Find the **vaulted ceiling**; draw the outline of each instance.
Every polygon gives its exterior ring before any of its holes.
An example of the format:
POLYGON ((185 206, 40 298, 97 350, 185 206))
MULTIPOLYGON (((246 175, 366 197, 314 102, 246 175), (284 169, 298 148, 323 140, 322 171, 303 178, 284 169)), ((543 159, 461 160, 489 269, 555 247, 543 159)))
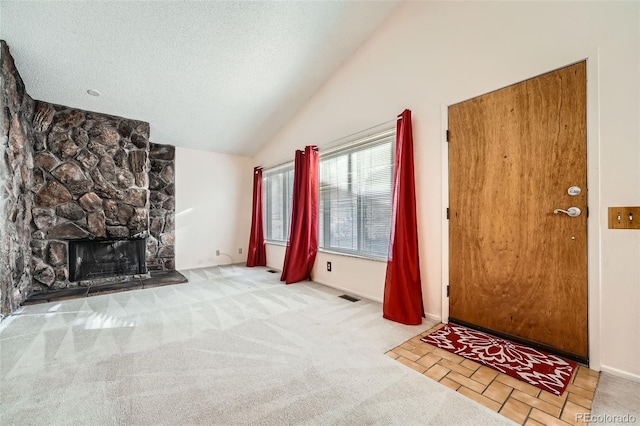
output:
POLYGON ((292 2, 268 1, 199 1, 175 2, 109 1, 29 2, 0 0, 0 37, 7 42, 30 95, 35 99, 151 122, 151 141, 217 152, 251 156, 282 127, 395 9, 397 2, 337 1, 292 2), (97 90, 101 96, 90 96, 86 90, 97 90))

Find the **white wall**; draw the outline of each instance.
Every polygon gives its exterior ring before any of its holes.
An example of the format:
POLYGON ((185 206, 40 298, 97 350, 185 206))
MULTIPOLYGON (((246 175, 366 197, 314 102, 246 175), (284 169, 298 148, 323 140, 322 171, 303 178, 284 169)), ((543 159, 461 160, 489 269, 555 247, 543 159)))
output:
MULTIPOLYGON (((426 313, 439 317, 442 313, 442 277, 447 271, 442 269, 443 213, 445 206, 442 195, 444 107, 572 63, 588 58, 590 97, 589 128, 590 148, 590 182, 600 185, 590 189, 591 228, 590 303, 591 366, 640 380, 640 232, 607 230, 607 206, 640 205, 640 139, 638 122, 640 85, 640 5, 635 2, 406 2, 310 100, 307 104, 254 158, 254 163, 269 166, 292 158, 294 150, 308 144, 322 145, 341 137, 392 119, 406 107, 413 111, 421 269, 426 313)), ((379 297, 385 270, 344 256, 331 273, 315 271, 318 276, 344 288, 379 297), (365 291, 361 288, 364 282, 371 287, 365 291)))
MULTIPOLYGON (((379 302, 383 301, 384 284, 386 269, 386 261, 373 261, 361 258, 341 255, 333 253, 318 252, 312 272, 313 281, 342 290, 349 294, 363 297, 379 302), (327 264, 330 260, 332 267, 332 272, 327 271, 327 264)), ((266 244, 267 266, 281 271, 286 249, 284 245, 266 244)))
POLYGON ((197 268, 216 265, 245 262, 251 225, 253 175, 251 158, 246 157, 215 153, 176 147, 176 221, 175 225, 176 239, 176 269, 197 268), (220 255, 216 256, 216 250, 220 250, 220 255), (237 253, 241 247, 242 254, 237 253))

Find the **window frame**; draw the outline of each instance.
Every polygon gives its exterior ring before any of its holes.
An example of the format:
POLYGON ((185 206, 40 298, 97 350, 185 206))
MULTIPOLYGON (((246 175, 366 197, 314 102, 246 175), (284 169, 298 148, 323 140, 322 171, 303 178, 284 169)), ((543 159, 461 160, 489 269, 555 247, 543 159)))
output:
POLYGON ((265 242, 270 244, 279 245, 286 245, 288 241, 290 229, 291 211, 291 198, 292 194, 294 162, 292 161, 267 169, 263 170, 263 217, 265 242), (273 223, 272 218, 271 189, 273 182, 271 178, 277 175, 283 175, 283 188, 287 190, 282 194, 283 232, 284 236, 282 240, 272 238, 273 223))
MULTIPOLYGON (((363 196, 358 196, 356 200, 356 215, 357 249, 338 247, 331 245, 331 227, 326 225, 330 223, 330 211, 326 209, 321 210, 320 206, 327 203, 327 199, 321 199, 325 196, 320 189, 318 203, 319 208, 318 215, 318 251, 325 253, 336 254, 378 261, 388 261, 388 252, 386 256, 364 251, 363 244, 366 222, 362 220, 364 208, 363 196), (324 235, 320 235, 320 219, 324 222, 323 231, 324 235)), ((347 185, 351 188, 359 183, 352 180, 352 154, 358 152, 374 148, 390 142, 391 153, 390 158, 391 162, 390 191, 389 195, 392 203, 393 191, 393 170, 395 158, 396 129, 394 128, 376 134, 337 146, 324 152, 320 151, 319 166, 319 183, 320 185, 322 163, 323 157, 337 157, 342 153, 348 156, 349 171, 347 175, 350 180, 347 185)))

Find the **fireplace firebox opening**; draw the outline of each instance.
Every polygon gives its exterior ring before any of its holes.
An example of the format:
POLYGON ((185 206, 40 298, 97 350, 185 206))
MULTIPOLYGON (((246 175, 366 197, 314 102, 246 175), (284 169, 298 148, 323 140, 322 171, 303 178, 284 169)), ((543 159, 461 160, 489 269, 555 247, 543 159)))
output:
POLYGON ((69 280, 73 282, 77 281, 92 280, 100 278, 142 274, 147 274, 145 254, 146 254, 146 239, 121 239, 119 240, 75 240, 69 241, 69 280))

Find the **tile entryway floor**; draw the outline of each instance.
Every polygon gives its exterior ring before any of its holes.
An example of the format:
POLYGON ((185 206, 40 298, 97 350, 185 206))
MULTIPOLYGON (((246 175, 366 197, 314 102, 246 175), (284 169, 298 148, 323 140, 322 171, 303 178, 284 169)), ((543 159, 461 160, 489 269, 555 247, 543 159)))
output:
POLYGON ((444 326, 440 324, 385 353, 390 357, 436 381, 522 425, 549 425, 586 424, 581 420, 590 412, 599 377, 599 373, 579 365, 566 390, 561 396, 557 396, 484 366, 421 341, 420 338, 444 326))

